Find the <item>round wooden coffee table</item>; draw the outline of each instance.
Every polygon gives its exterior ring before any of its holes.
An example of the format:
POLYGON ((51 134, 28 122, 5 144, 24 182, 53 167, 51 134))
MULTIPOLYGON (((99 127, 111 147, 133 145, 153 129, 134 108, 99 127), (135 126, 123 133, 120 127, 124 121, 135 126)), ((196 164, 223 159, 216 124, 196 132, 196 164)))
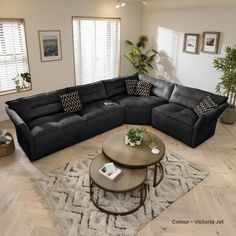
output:
POLYGON ((156 136, 157 142, 157 148, 161 151, 157 154, 153 154, 148 146, 142 143, 140 146, 131 147, 130 145, 126 145, 124 139, 124 131, 119 131, 113 133, 104 139, 103 146, 102 148, 105 155, 114 162, 122 166, 130 168, 144 168, 149 166, 154 165, 154 171, 153 186, 156 187, 160 183, 163 178, 164 174, 163 167, 160 161, 162 160, 165 154, 165 146, 161 139, 156 136), (161 171, 161 176, 157 182, 157 167, 159 166, 161 171))
POLYGON ((102 166, 111 161, 102 153, 95 157, 95 158, 91 163, 89 168, 90 186, 90 196, 91 200, 96 207, 102 211, 110 214, 117 215, 125 215, 130 214, 134 212, 140 208, 143 204, 146 198, 146 192, 145 181, 147 177, 147 168, 132 169, 116 165, 122 171, 120 175, 112 181, 102 175, 98 171, 102 166), (140 200, 138 206, 131 210, 123 212, 117 212, 111 211, 106 209, 100 205, 98 203, 94 198, 95 198, 93 189, 94 185, 103 190, 106 195, 106 191, 116 193, 124 193, 131 192, 137 189, 140 189, 140 200))

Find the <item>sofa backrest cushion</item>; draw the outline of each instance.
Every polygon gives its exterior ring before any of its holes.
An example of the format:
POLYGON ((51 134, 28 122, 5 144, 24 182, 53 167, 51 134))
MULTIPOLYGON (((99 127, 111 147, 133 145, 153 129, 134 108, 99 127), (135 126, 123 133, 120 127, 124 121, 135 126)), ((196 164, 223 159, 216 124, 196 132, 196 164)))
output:
POLYGON ((147 75, 141 74, 139 74, 139 80, 146 82, 152 83, 153 87, 152 88, 152 94, 161 98, 167 101, 169 101, 172 92, 175 84, 162 79, 155 78, 147 75))
POLYGON ((100 82, 96 82, 88 84, 71 87, 67 88, 67 92, 69 93, 77 91, 80 97, 82 104, 86 104, 91 102, 98 101, 103 99, 107 99, 107 97, 104 85, 102 81, 98 81, 100 82))
POLYGON ((136 73, 131 75, 120 77, 119 77, 112 79, 102 81, 104 82, 104 83, 107 95, 109 98, 113 96, 120 95, 118 94, 126 93, 127 91, 125 81, 128 80, 138 80, 138 73, 136 73))
POLYGON ((27 97, 21 98, 11 101, 6 102, 6 103, 9 107, 10 108, 17 112, 22 119, 26 122, 27 122, 36 118, 56 113, 61 112, 63 112, 63 110, 61 102, 59 95, 62 94, 66 93, 66 89, 60 89, 62 90, 51 91, 53 92, 44 93, 27 97))
POLYGON ((200 103, 206 96, 210 96, 213 101, 218 105, 227 102, 227 97, 220 96, 209 92, 194 88, 192 88, 180 85, 175 85, 175 86, 170 99, 170 102, 176 103, 182 105, 191 109, 195 109, 193 108, 200 103))

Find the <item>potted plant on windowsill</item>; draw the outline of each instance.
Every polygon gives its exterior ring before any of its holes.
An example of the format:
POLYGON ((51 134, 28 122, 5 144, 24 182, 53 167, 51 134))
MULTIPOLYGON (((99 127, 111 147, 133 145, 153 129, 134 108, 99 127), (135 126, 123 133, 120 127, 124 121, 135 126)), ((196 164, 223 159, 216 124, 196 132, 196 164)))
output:
POLYGON ((15 83, 16 87, 16 91, 19 92, 25 90, 27 90, 31 85, 31 77, 30 73, 27 72, 25 73, 16 74, 18 75, 14 78, 13 79, 15 83))
POLYGON ((216 91, 221 94, 225 95, 229 98, 228 102, 229 106, 228 107, 220 117, 220 121, 227 124, 232 124, 236 122, 236 69, 236 46, 232 47, 226 47, 225 49, 226 55, 223 57, 216 58, 214 61, 214 66, 218 71, 222 72, 222 76, 220 77, 220 81, 217 85, 216 87, 216 91))

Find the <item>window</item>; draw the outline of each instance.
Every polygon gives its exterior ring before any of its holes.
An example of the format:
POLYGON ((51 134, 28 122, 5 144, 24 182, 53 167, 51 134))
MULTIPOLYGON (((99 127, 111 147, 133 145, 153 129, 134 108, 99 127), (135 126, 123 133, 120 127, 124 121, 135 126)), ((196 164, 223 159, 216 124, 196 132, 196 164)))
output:
POLYGON ((115 77, 119 75, 120 53, 120 19, 80 18, 74 17, 73 20, 74 54, 76 84, 84 84, 107 79, 115 77))
POLYGON ((13 79, 19 74, 22 73, 29 72, 28 61, 26 49, 25 34, 24 28, 24 24, 23 20, 13 19, 0 19, 0 93, 10 91, 16 89, 16 85, 13 79))

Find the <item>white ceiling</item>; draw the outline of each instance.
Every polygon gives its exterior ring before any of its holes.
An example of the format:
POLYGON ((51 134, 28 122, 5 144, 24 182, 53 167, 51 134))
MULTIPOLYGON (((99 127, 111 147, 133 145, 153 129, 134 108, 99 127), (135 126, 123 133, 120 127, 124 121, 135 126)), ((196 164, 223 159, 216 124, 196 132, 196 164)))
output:
MULTIPOLYGON (((227 6, 231 5, 236 6, 236 0, 147 0, 148 3, 145 8, 147 9, 145 10, 156 10, 167 9, 186 8, 204 7, 217 6, 227 6)), ((127 0, 127 2, 130 1, 142 2, 142 0, 127 0)))

